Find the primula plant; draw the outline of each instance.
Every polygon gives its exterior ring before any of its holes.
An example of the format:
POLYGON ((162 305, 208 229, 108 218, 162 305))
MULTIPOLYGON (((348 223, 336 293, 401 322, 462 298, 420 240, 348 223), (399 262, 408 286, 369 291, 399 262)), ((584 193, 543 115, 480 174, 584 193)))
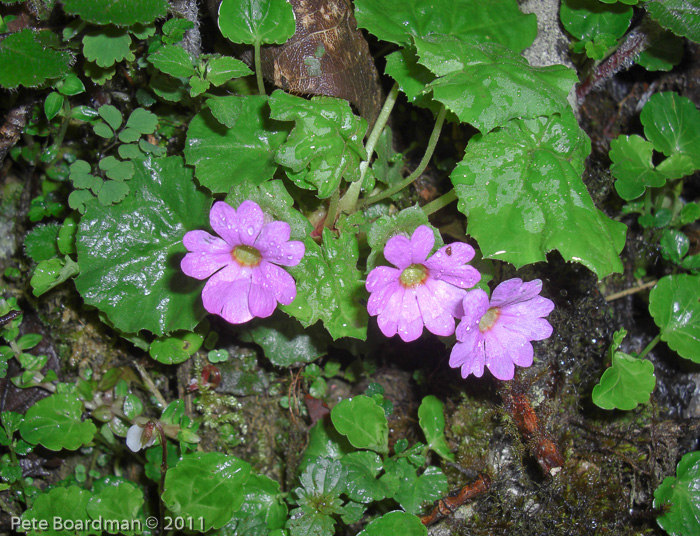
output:
POLYGON ((696 0, 575 0, 519 1, 329 0, 0 0, 0 157, 2 172, 0 270, 0 532, 36 534, 187 534, 284 536, 474 534, 699 534, 698 383, 700 356, 700 100, 700 2, 696 0))

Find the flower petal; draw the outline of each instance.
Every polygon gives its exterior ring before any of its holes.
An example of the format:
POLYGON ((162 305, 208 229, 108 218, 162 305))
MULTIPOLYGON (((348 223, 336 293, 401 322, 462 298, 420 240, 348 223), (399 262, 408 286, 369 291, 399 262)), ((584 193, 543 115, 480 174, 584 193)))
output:
POLYGON ((553 331, 552 327, 547 320, 537 317, 526 312, 522 314, 513 314, 512 307, 505 309, 501 309, 501 314, 497 322, 504 325, 513 331, 518 332, 529 340, 543 340, 549 338, 553 331))
POLYGON ((218 253, 231 252, 232 246, 222 239, 205 231, 199 230, 195 230, 186 233, 183 238, 183 244, 189 252, 199 252, 218 253))
POLYGON ((474 374, 477 378, 483 375, 485 363, 485 356, 483 348, 483 340, 478 340, 476 344, 472 346, 470 343, 456 343, 453 348, 450 355, 449 365, 454 368, 461 368, 461 374, 463 378, 467 378, 470 374, 474 374))
POLYGON ((182 260, 180 265, 183 272, 187 275, 194 278, 202 280, 207 278, 225 266, 236 264, 232 260, 230 252, 213 254, 203 251, 199 252, 194 252, 186 254, 182 260))
POLYGON ((424 284, 432 294, 436 301, 441 305, 442 309, 456 318, 462 317, 463 313, 462 302, 467 292, 462 289, 449 284, 446 282, 434 279, 429 277, 424 284))
POLYGON ((241 243, 250 246, 254 246, 255 242, 263 227, 264 219, 264 213, 258 204, 249 200, 245 200, 239 207, 237 211, 240 239, 241 243))
POLYGON ((528 282, 524 282, 519 278, 513 278, 500 283, 493 291, 491 299, 491 307, 504 307, 512 304, 529 300, 539 295, 542 288, 542 282, 538 279, 528 282))
POLYGON ((393 286, 393 291, 388 294, 388 299, 385 304, 383 309, 378 315, 377 319, 378 325, 383 334, 388 337, 394 336, 398 330, 399 317, 401 310, 405 292, 405 288, 398 283, 393 286))
POLYGON ((501 340, 495 335, 494 330, 484 333, 484 349, 486 356, 486 365, 496 379, 505 380, 511 380, 514 376, 514 365, 509 355, 508 349, 504 347, 501 340))
POLYGON ((222 316, 227 321, 233 324, 245 323, 253 318, 248 306, 250 287, 250 272, 240 271, 242 277, 231 280, 225 279, 225 269, 211 277, 205 286, 202 293, 203 305, 208 312, 222 316))
POLYGON ((296 297, 297 292, 295 280, 287 271, 280 267, 266 261, 262 261, 254 274, 253 283, 261 285, 271 292, 275 300, 283 305, 288 305, 292 303, 296 297))
POLYGON ((406 342, 410 342, 420 337, 423 331, 424 323, 418 305, 416 294, 413 289, 406 289, 403 298, 398 321, 398 333, 402 340, 406 342))
POLYGON ((304 243, 299 241, 289 241, 291 229, 288 223, 280 221, 274 221, 264 225, 260 234, 255 242, 255 246, 262 254, 264 259, 279 265, 290 266, 296 266, 301 260, 305 251, 304 243))
POLYGON ((277 305, 277 301, 271 289, 264 286, 251 283, 250 291, 248 299, 249 310, 254 317, 265 318, 270 316, 274 311, 277 305))
MULTIPOLYGON (((451 313, 452 308, 446 307, 445 303, 438 300, 426 285, 420 285, 415 288, 418 304, 422 318, 426 328, 433 334, 441 336, 448 336, 453 334, 455 329, 455 323, 454 318, 451 313)), ((455 301, 458 305, 460 300, 455 301)))
POLYGON ((468 330, 474 329, 478 330, 478 325, 482 317, 487 311, 489 307, 489 302, 487 293, 480 289, 476 289, 467 292, 463 299, 462 304, 464 311, 461 321, 456 331, 457 340, 466 340, 468 330))
POLYGON ((214 231, 226 241, 229 245, 233 246, 240 245, 241 241, 239 235, 239 219, 236 212, 231 206, 226 203, 221 201, 216 201, 212 207, 210 213, 210 224, 214 231))
POLYGON ((413 233, 410 240, 411 246, 411 264, 420 264, 424 263, 427 257, 434 246, 435 238, 433 231, 427 226, 421 224, 413 233))
POLYGON ((388 240, 384 249, 384 257, 393 265, 402 270, 409 266, 411 263, 411 243, 407 237, 401 235, 397 235, 388 240))
POLYGON ((397 269, 385 266, 378 266, 369 272, 366 282, 366 288, 368 292, 372 293, 392 283, 397 282, 401 272, 397 269))

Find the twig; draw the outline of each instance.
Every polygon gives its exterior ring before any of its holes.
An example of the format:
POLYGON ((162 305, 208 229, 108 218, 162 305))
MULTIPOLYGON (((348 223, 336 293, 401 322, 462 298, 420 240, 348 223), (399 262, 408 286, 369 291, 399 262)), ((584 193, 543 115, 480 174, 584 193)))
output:
POLYGON ((481 474, 478 479, 474 482, 465 486, 458 491, 438 500, 429 514, 419 517, 422 523, 427 526, 453 514, 457 508, 465 504, 473 499, 477 496, 486 492, 491 487, 491 480, 489 476, 485 474, 481 474))
POLYGON ((641 284, 635 287, 629 288, 623 291, 617 292, 609 295, 605 297, 606 301, 612 301, 626 296, 631 295, 656 285, 659 280, 654 280, 649 282, 641 284))
POLYGON ((141 376, 144 382, 151 393, 156 399, 164 410, 168 405, 166 401, 147 372, 141 364, 137 362, 132 363, 141 376))

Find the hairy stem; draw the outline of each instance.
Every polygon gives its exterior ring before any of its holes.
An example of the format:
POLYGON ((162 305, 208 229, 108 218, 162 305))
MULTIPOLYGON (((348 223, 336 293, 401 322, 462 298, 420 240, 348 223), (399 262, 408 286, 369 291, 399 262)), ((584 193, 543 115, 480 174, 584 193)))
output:
POLYGON ((422 159, 415 171, 408 177, 402 181, 388 188, 379 194, 363 200, 360 204, 360 208, 367 206, 380 201, 397 193, 418 179, 426 168, 432 157, 435 150, 441 129, 445 119, 446 109, 442 106, 436 120, 434 128, 429 139, 428 146, 422 159))

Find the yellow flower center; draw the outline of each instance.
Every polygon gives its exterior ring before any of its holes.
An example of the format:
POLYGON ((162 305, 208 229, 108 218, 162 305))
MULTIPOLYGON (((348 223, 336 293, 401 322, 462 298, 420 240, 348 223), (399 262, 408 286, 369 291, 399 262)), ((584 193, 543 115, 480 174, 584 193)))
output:
POLYGON ((481 319, 479 323, 479 329, 481 332, 485 332, 492 328, 492 327, 500 316, 500 309, 496 307, 492 308, 489 308, 481 319))
POLYGON ((240 245, 235 247, 231 253, 232 259, 241 266, 248 267, 254 267, 260 264, 262 256, 256 248, 244 245, 240 245))
POLYGON ((412 264, 403 270, 399 278, 400 283, 407 288, 413 288, 423 283, 427 279, 428 273, 426 267, 421 264, 412 264))

